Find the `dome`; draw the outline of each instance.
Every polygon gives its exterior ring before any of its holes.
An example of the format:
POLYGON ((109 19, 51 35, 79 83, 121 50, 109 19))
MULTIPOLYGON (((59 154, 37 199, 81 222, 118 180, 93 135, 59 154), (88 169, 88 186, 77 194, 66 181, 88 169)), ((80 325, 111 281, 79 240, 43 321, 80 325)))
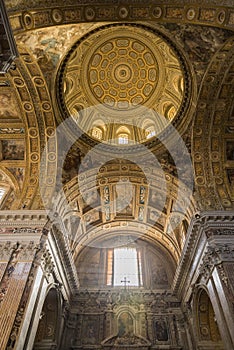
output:
POLYGON ((142 25, 120 24, 112 24, 103 26, 90 32, 74 44, 66 55, 60 68, 59 81, 59 91, 63 114, 74 119, 81 130, 93 138, 103 142, 125 144, 143 142, 159 134, 172 122, 180 117, 185 106, 188 87, 187 76, 183 59, 177 48, 173 47, 168 38, 154 29, 142 25))

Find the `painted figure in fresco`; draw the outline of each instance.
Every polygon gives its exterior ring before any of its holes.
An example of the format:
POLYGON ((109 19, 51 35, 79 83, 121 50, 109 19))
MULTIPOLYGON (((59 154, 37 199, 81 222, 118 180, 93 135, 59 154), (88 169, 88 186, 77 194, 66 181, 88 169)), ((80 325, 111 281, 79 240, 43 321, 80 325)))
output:
POLYGON ((155 326, 156 340, 159 341, 168 341, 168 332, 166 322, 162 320, 158 320, 155 322, 155 326))
POLYGON ((139 221, 143 221, 144 217, 144 207, 140 207, 139 209, 138 218, 139 221))
POLYGON ((19 183, 20 187, 22 187, 24 178, 24 169, 22 168, 16 168, 14 172, 14 174, 16 178, 19 183))
POLYGON ((133 186, 130 181, 125 183, 117 183, 116 186, 116 214, 119 215, 132 215, 132 211, 133 203, 132 205, 133 191, 133 186))
POLYGON ((140 204, 144 204, 145 202, 145 194, 146 190, 144 186, 140 186, 140 204))
POLYGON ((2 143, 2 150, 3 160, 24 160, 24 145, 23 141, 20 140, 16 141, 8 140, 3 140, 2 143))
POLYGON ((226 154, 227 160, 234 160, 234 142, 227 142, 226 149, 226 154))
POLYGON ((110 219, 110 207, 106 206, 108 207, 105 207, 105 213, 106 221, 109 221, 110 219))
POLYGON ((230 185, 230 187, 233 194, 234 192, 234 169, 227 169, 228 178, 230 185))
POLYGON ((98 201, 99 198, 98 193, 96 190, 91 190, 93 191, 85 191, 83 195, 84 198, 83 198, 86 204, 90 206, 98 201))
POLYGON ((124 336, 133 334, 133 320, 131 316, 128 312, 123 312, 120 316, 118 320, 118 336, 120 337, 124 337, 124 336))
POLYGON ((165 267, 158 265, 160 266, 155 267, 152 272, 152 280, 153 288, 157 288, 160 285, 166 285, 168 284, 168 280, 166 272, 164 268, 165 267))
POLYGON ((15 105, 12 100, 11 94, 3 93, 1 94, 0 95, 0 117, 16 117, 17 115, 16 108, 15 110, 15 105))
POLYGON ((105 204, 109 204, 110 201, 109 188, 110 187, 106 186, 104 188, 103 194, 104 202, 105 204))

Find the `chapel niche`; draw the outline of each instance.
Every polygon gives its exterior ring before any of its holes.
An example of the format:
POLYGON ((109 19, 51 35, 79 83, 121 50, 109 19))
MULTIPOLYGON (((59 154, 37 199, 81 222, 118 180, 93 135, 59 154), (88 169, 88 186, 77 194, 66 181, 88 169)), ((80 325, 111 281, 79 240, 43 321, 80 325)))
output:
POLYGON ((217 322, 213 307, 210 299, 207 293, 203 288, 198 292, 197 301, 197 310, 196 308, 198 339, 199 343, 202 347, 202 349, 212 349, 215 345, 215 349, 224 349, 224 348, 217 322))

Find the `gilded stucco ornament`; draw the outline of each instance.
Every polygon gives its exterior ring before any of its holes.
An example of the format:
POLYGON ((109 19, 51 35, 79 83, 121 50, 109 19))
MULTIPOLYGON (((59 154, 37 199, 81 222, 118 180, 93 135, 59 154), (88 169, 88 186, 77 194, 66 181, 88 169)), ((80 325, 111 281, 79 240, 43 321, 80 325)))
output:
POLYGON ((187 108, 188 90, 187 72, 181 54, 172 45, 166 37, 151 28, 141 25, 121 24, 111 24, 92 31, 75 43, 66 56, 60 68, 59 75, 59 97, 62 109, 66 116, 72 116, 82 130, 88 131, 92 136, 91 129, 95 126, 101 127, 104 133, 102 139, 116 137, 116 127, 109 127, 113 125, 135 125, 135 131, 130 127, 130 140, 145 141, 147 135, 143 133, 148 126, 154 125, 156 134, 162 130, 187 108), (82 115, 80 111, 94 105, 101 105, 100 113, 87 117, 82 115), (142 115, 141 105, 153 110, 159 117, 142 115), (161 126, 160 115, 168 122, 161 126))

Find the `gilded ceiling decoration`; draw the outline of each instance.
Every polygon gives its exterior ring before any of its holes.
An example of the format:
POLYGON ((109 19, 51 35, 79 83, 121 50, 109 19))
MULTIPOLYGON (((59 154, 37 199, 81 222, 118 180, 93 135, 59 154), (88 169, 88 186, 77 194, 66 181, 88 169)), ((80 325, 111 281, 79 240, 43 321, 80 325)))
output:
MULTIPOLYGON (((1 108, 0 119, 0 151, 1 167, 11 180, 11 186, 1 205, 1 209, 14 209, 43 208, 38 187, 39 183, 40 153, 40 149, 45 146, 46 140, 49 136, 52 137, 54 133, 54 120, 50 98, 40 69, 37 63, 27 50, 23 49, 18 46, 21 58, 17 60, 17 68, 13 70, 6 76, 0 78, 1 89, 0 94, 0 104, 1 108)), ((48 156, 49 162, 46 167, 47 179, 47 191, 49 198, 51 195, 50 190, 50 185, 54 180, 51 170, 52 164, 55 164, 56 158, 56 146, 54 142, 52 148, 44 153, 48 156)))
POLYGON ((83 35, 84 35, 89 31, 101 25, 98 23, 77 23, 77 24, 62 26, 58 26, 46 28, 42 28, 35 30, 28 31, 27 33, 21 33, 16 35, 15 37, 17 44, 28 48, 36 60, 40 67, 46 80, 48 85, 50 86, 55 74, 56 69, 60 62, 61 58, 66 50, 68 50, 71 45, 83 35))
MULTIPOLYGON (((0 224, 2 260, 1 304, 6 327, 1 327, 4 337, 0 337, 3 347, 13 348, 24 343, 32 344, 39 320, 39 328, 33 348, 42 348, 44 344, 65 348, 180 348, 186 349, 199 339, 195 346, 224 348, 214 319, 217 310, 217 321, 224 320, 227 325, 231 318, 231 306, 223 319, 221 306, 232 303, 233 246, 234 160, 234 73, 233 0, 185 0, 125 0, 91 0, 6 0, 20 56, 14 68, 0 78, 0 224), (129 248, 135 256, 136 273, 126 276, 115 281, 118 251, 119 246, 124 253, 129 248), (56 324, 60 321, 60 313, 64 320, 65 332, 60 346, 57 342, 56 324), (43 286, 41 294, 31 299, 38 285, 43 286), (70 119, 74 128, 69 130, 66 123, 70 119), (34 301, 39 304, 37 309, 29 307, 34 301), (139 282, 130 281, 134 274, 139 282)), ((221 326, 221 335, 229 349, 228 327, 221 326)), ((124 268, 131 262, 125 260, 124 268)))
MULTIPOLYGON (((153 144, 154 138, 148 139, 152 120, 136 113, 138 104, 155 109, 177 128, 183 123, 183 133, 191 121, 196 100, 196 90, 201 89, 200 99, 203 99, 203 89, 210 87, 215 92, 214 86, 203 78, 212 57, 232 34, 227 28, 231 29, 232 17, 226 1, 223 8, 215 8, 191 4, 190 8, 166 4, 144 6, 132 5, 119 7, 113 6, 113 12, 118 11, 119 20, 128 22, 103 25, 112 16, 107 10, 107 2, 98 7, 94 4, 81 13, 72 0, 65 11, 62 3, 56 2, 59 8, 51 10, 52 2, 41 8, 31 12, 34 5, 24 13, 20 12, 26 3, 7 1, 18 47, 22 45, 28 49, 21 52, 21 56, 16 71, 10 71, 8 78, 1 77, 1 115, 0 136, 2 157, 1 167, 10 177, 17 196, 12 196, 5 208, 15 208, 22 205, 28 207, 42 207, 38 190, 38 169, 40 165, 40 150, 44 147, 46 138, 54 133, 54 114, 59 121, 71 114, 75 115, 82 127, 80 110, 94 104, 104 105, 108 114, 108 125, 113 131, 112 135, 106 127, 105 120, 94 114, 86 125, 90 136, 99 141, 100 131, 94 127, 101 126, 102 142, 123 133, 129 132, 129 139, 153 144), (60 64, 60 95, 48 94, 54 86, 53 81, 60 64), (130 24, 135 12, 134 22, 138 17, 145 21, 154 15, 154 24, 130 24), (130 107, 133 111, 128 120, 117 112, 123 114, 130 107), (59 97, 63 103, 62 110, 58 111, 55 100, 59 97), (161 17, 155 18, 156 13, 162 9, 161 17), (17 146, 18 154, 13 154, 13 146, 17 146), (80 12, 82 21, 76 21, 80 12), (137 125, 131 126, 133 118, 137 125), (29 91, 33 92, 30 98, 29 91), (101 10, 103 15, 101 23, 101 10)), ((207 129, 204 113, 209 111, 199 105, 195 125, 193 146, 197 193, 203 198, 203 206, 210 209, 214 204, 218 208, 232 208, 233 196, 233 146, 232 113, 230 109, 230 120, 220 132, 220 136, 225 134, 225 141, 221 149, 217 150, 217 129, 213 129, 214 136, 210 146, 209 139, 197 134, 202 121, 207 129), (200 146, 202 151, 210 149, 213 155, 200 156, 200 146), (206 184, 211 178, 216 180, 208 191, 206 184), (203 108, 203 119, 199 117, 203 108), (217 158, 217 152, 223 155, 217 158), (224 167, 220 164, 225 161, 224 167)), ((76 150, 75 157, 66 159, 63 171, 63 184, 67 182, 77 175, 77 168, 70 161, 83 160, 86 149, 96 143, 90 137, 85 139, 86 145, 74 146, 76 150)), ((55 185, 54 166, 56 162, 56 146, 54 138, 54 144, 47 154, 48 166, 44 166, 47 174, 44 197, 45 203, 49 201, 55 185)), ((174 163, 161 147, 158 159, 163 171, 172 176, 177 176, 174 163)), ((231 80, 232 68, 221 92, 222 96, 231 96, 231 80)), ((188 128, 184 137, 190 151, 190 132, 188 128)), ((154 217, 153 209, 149 208, 147 220, 154 217)), ((160 125, 155 123, 156 130, 160 130, 160 125)), ((208 91, 205 99, 211 99, 208 91)), ((221 63, 222 59, 218 56, 217 60, 221 63)), ((213 96, 212 101, 217 99, 213 96)))
POLYGON ((193 139, 193 153, 195 177, 198 201, 202 207, 208 210, 212 208, 221 209, 233 209, 234 195, 234 138, 233 123, 234 119, 233 108, 234 93, 233 88, 233 76, 234 68, 233 64, 234 50, 234 43, 233 38, 230 38, 214 57, 205 75, 202 88, 199 95, 198 105, 194 122, 193 139), (211 100, 215 102, 207 109, 211 100))
POLYGON ((97 174, 97 168, 102 164, 92 164, 89 169, 79 173, 79 177, 75 177, 64 186, 54 202, 54 211, 59 213, 64 222, 72 250, 87 244, 95 246, 95 239, 104 235, 108 231, 109 236, 119 237, 126 232, 136 238, 142 237, 151 237, 169 250, 174 257, 178 257, 183 247, 186 223, 194 210, 194 202, 189 196, 187 187, 182 185, 179 193, 177 179, 167 174, 165 179, 166 183, 164 184, 159 172, 153 166, 145 170, 146 174, 134 163, 116 160, 102 165, 97 174))
POLYGON ((78 2, 75 0, 67 0, 65 4, 63 0, 48 0, 44 1, 38 0, 30 0, 26 1, 22 0, 6 0, 6 5, 11 15, 11 24, 14 31, 17 32, 49 26, 73 23, 77 23, 97 21, 97 22, 110 21, 152 21, 160 23, 164 22, 179 23, 192 23, 205 25, 222 27, 228 29, 233 28, 234 22, 234 17, 233 4, 232 0, 225 0, 219 1, 213 0, 199 1, 192 0, 186 1, 186 6, 184 0, 169 0, 165 2, 164 0, 153 1, 137 0, 138 1, 125 0, 124 3, 120 0, 91 1, 87 0, 81 0, 78 2))
MULTIPOLYGON (((134 125, 140 129, 145 129, 146 116, 142 116, 141 106, 146 106, 156 113, 150 117, 149 124, 154 125, 154 135, 159 133, 170 122, 177 116, 178 112, 185 108, 188 91, 188 82, 182 57, 176 49, 172 47, 168 40, 159 33, 141 25, 127 25, 108 25, 91 32, 76 43, 66 56, 60 70, 60 97, 67 116, 72 116, 76 121, 81 129, 92 134, 90 130, 95 126, 101 127, 105 134, 100 138, 106 140, 107 136, 112 139, 118 136, 114 133, 114 124, 125 124, 134 125), (81 118, 79 111, 94 105, 99 105, 100 113, 81 118)), ((138 136, 142 142, 147 136, 143 130, 142 135, 138 136)), ((134 138, 137 133, 130 130, 130 140, 134 138)))

